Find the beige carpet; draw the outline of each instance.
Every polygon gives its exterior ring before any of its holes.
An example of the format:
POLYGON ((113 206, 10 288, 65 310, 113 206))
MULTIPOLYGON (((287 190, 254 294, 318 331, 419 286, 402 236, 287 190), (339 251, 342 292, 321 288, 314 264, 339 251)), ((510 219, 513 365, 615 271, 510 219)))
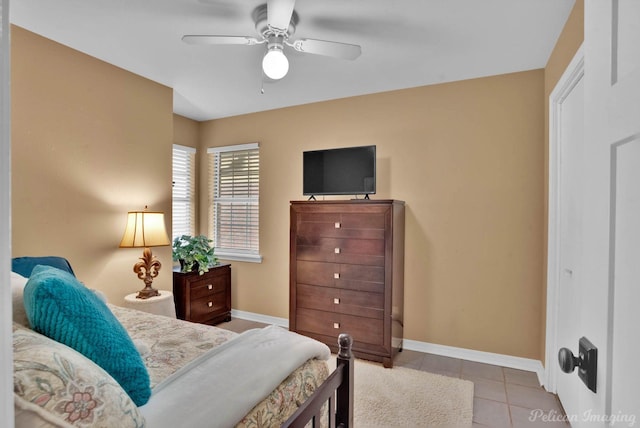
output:
MULTIPOLYGON (((424 427, 445 427, 450 428, 471 427, 472 423, 474 384, 469 381, 401 367, 386 369, 380 364, 355 359, 355 389, 354 424, 355 428, 424 427)), ((333 355, 329 364, 331 369, 335 369, 335 359, 333 355)))

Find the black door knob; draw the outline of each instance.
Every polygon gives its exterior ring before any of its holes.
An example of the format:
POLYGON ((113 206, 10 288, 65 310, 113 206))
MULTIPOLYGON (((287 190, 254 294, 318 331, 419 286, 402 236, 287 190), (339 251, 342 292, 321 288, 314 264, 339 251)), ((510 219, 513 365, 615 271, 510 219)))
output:
POLYGON ((572 373, 575 369, 575 367, 579 366, 580 361, 578 357, 574 356, 571 350, 567 348, 560 348, 558 355, 558 360, 561 368, 563 372, 568 373, 572 373))
POLYGON ((589 389, 595 393, 597 390, 597 349, 586 337, 581 337, 578 344, 579 354, 577 358, 569 348, 562 348, 559 350, 558 357, 559 364, 563 372, 568 373, 572 373, 579 366, 578 374, 579 378, 586 384, 589 389))

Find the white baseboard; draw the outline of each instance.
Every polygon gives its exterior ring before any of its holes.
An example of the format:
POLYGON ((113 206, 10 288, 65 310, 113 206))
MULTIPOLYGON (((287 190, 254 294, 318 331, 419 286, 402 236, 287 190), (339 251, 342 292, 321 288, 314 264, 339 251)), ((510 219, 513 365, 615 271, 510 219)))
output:
MULTIPOLYGON (((535 372, 541 385, 544 385, 544 369, 541 361, 537 360, 468 349, 428 343, 413 340, 403 339, 403 349, 444 356, 512 368, 526 371, 535 372)), ((288 319, 232 309, 231 315, 233 317, 261 323, 278 325, 287 329, 289 324, 288 319)))
POLYGON ((404 339, 404 349, 428 353, 471 361, 528 371, 536 373, 540 384, 544 385, 544 368, 541 361, 537 360, 487 352, 430 343, 404 339))
POLYGON ((256 313, 232 309, 231 314, 232 318, 234 317, 251 321, 267 324, 273 325, 277 325, 288 329, 289 325, 289 319, 259 314, 256 313))

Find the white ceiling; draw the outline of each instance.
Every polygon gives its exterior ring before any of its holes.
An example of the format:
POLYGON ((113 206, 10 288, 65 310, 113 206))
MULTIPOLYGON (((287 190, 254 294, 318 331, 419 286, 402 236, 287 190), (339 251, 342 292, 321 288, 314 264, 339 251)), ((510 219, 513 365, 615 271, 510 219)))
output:
POLYGON ((264 94, 261 94, 262 79, 261 62, 266 46, 196 46, 183 43, 180 37, 185 34, 256 35, 251 12, 265 0, 18 0, 11 3, 11 22, 24 28, 174 89, 174 112, 196 120, 206 120, 338 98, 540 68, 544 67, 573 5, 573 0, 298 0, 295 9, 300 19, 293 38, 312 38, 362 45, 362 54, 355 62, 302 53, 284 48, 290 63, 289 75, 278 82, 264 82, 264 94))

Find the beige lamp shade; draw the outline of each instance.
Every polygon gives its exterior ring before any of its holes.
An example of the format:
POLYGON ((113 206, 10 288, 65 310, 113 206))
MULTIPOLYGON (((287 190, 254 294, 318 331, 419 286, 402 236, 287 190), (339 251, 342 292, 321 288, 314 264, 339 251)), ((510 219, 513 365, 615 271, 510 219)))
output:
POLYGON ((136 211, 128 212, 127 225, 119 247, 124 248, 132 248, 162 246, 170 245, 170 241, 166 231, 164 217, 164 213, 160 212, 136 211))

